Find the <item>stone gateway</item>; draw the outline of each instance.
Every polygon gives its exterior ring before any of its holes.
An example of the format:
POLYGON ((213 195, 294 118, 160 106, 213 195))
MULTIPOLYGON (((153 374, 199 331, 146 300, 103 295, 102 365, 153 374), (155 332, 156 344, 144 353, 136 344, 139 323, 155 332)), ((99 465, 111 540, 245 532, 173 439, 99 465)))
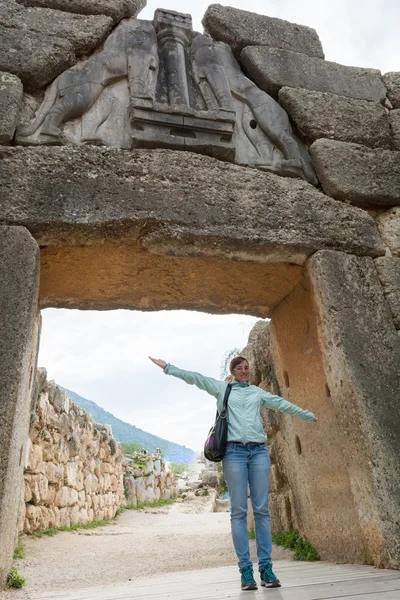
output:
POLYGON ((0 47, 0 384, 0 586, 5 583, 15 543, 27 452, 30 408, 37 395, 34 384, 41 307, 162 309, 185 308, 220 313, 237 312, 272 318, 269 334, 259 337, 259 349, 252 354, 257 383, 265 385, 266 374, 271 374, 278 394, 319 414, 317 427, 309 429, 282 416, 279 423, 265 418, 272 445, 271 515, 274 529, 297 528, 317 549, 323 559, 399 568, 400 544, 400 372, 400 170, 399 121, 400 75, 325 62, 320 39, 313 29, 219 5, 211 5, 204 16, 205 33, 194 32, 190 15, 158 8, 152 21, 137 19, 143 0, 75 0, 66 7, 58 0, 2 0, 0 28, 4 33, 0 47))

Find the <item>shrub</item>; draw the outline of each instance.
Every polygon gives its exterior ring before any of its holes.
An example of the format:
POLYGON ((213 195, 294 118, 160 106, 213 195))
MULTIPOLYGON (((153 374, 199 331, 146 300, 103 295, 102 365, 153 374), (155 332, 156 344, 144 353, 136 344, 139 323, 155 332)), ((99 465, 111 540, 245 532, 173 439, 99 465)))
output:
POLYGON ((19 589, 25 586, 26 586, 26 578, 20 574, 19 574, 17 569, 16 568, 12 568, 9 573, 8 575, 7 582, 7 586, 10 588, 14 588, 19 589))
POLYGON ((272 534, 272 540, 274 544, 294 550, 294 560, 305 561, 316 561, 320 560, 317 550, 306 540, 302 537, 298 531, 285 531, 281 532, 276 532, 272 534))
POLYGON ((187 463, 176 463, 172 462, 170 465, 171 470, 174 474, 178 476, 183 474, 185 472, 189 473, 193 470, 193 466, 187 463))
POLYGON ((142 451, 142 446, 136 443, 132 442, 130 443, 122 442, 120 445, 124 454, 131 455, 129 454, 137 453, 141 453, 142 451))
POLYGON ((23 559, 25 554, 25 547, 22 541, 19 538, 18 543, 18 544, 14 550, 13 558, 16 559, 23 559))

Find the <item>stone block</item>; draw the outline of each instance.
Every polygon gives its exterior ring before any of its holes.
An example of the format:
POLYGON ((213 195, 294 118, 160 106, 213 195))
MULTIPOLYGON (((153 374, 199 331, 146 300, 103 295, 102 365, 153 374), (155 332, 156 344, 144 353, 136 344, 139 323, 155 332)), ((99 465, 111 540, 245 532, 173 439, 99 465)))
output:
POLYGON ((70 507, 78 503, 78 491, 77 490, 64 486, 59 490, 57 491, 55 499, 55 503, 57 507, 70 507))
POLYGON ((42 448, 40 444, 33 444, 29 438, 27 444, 27 461, 25 467, 26 472, 36 472, 38 467, 43 461, 43 453, 42 448))
POLYGON ((30 402, 34 379, 33 374, 36 367, 36 352, 38 340, 39 315, 38 310, 39 270, 39 248, 25 227, 0 227, 0 316, 0 397, 0 562, 0 590, 5 583, 12 561, 13 552, 15 545, 23 480, 24 459, 26 455, 30 413, 30 402))
POLYGON ((213 4, 208 7, 202 21, 205 29, 215 40, 224 42, 230 45, 234 51, 238 53, 247 46, 266 46, 287 49, 313 56, 325 58, 320 40, 316 31, 306 26, 293 23, 280 19, 217 4, 213 4))
POLYGON ((395 110, 390 111, 389 116, 389 121, 391 129, 392 134, 392 138, 393 148, 400 151, 400 108, 395 110))
MULTIPOLYGON (((96 48, 105 38, 111 29, 112 20, 104 15, 83 15, 73 14, 63 11, 41 8, 25 8, 13 0, 3 0, 0 6, 0 21, 3 27, 8 28, 10 32, 27 31, 46 37, 53 36, 69 41, 76 55, 88 54, 96 48)), ((23 52, 27 53, 28 49, 26 47, 23 52)))
POLYGON ((370 149, 360 145, 330 140, 320 139, 311 146, 310 151, 318 177, 325 193, 336 199, 351 203, 358 206, 369 207, 391 207, 400 205, 400 152, 381 149, 370 149))
POLYGON ((85 480, 84 485, 85 492, 88 494, 93 494, 97 492, 99 488, 99 478, 95 475, 90 473, 86 476, 85 480))
POLYGON ((32 495, 32 500, 33 504, 38 505, 42 503, 47 501, 48 497, 48 481, 45 475, 41 474, 34 474, 31 478, 30 484, 32 495))
POLYGON ((375 261, 380 281, 384 289, 384 293, 390 307, 394 323, 396 328, 400 330, 400 258, 380 257, 375 261))
POLYGON ((258 46, 245 48, 241 53, 241 61, 252 79, 256 82, 259 87, 276 98, 281 87, 302 88, 341 96, 378 102, 383 102, 386 97, 386 90, 382 82, 380 71, 373 69, 369 69, 347 66, 313 57, 309 57, 298 52, 258 46))
POLYGON ((157 255, 227 258, 240 262, 288 262, 302 264, 307 256, 322 248, 331 248, 353 253, 377 256, 384 254, 375 224, 369 215, 350 206, 336 202, 305 182, 228 164, 195 154, 160 150, 148 151, 128 151, 87 147, 2 148, 0 155, 0 180, 2 184, 2 196, 0 200, 0 223, 5 221, 14 224, 28 223, 40 243, 47 246, 101 244, 114 244, 140 237, 140 246, 157 255))
POLYGON ((392 255, 400 258, 400 207, 394 207, 389 210, 382 213, 377 217, 376 221, 379 232, 385 244, 388 248, 391 254, 392 255))
POLYGON ((0 7, 0 70, 15 74, 21 79, 27 91, 36 91, 49 83, 57 76, 76 62, 77 56, 91 52, 104 40, 112 25, 112 19, 106 16, 88 16, 71 14, 44 8, 26 8, 11 0, 6 0, 0 7))
POLYGON ((54 392, 52 400, 52 404, 57 412, 61 414, 63 412, 69 414, 71 407, 71 401, 67 393, 56 385, 54 392))
POLYGON ((387 90, 387 95, 394 109, 395 108, 400 108, 400 72, 389 72, 383 75, 383 82, 387 90))
POLYGON ((42 7, 83 15, 105 15, 111 17, 114 23, 119 22, 121 19, 129 17, 136 17, 139 12, 146 6, 146 0, 113 0, 111 3, 110 0, 18 0, 19 4, 29 7, 42 7))
POLYGON ((72 65, 76 60, 72 45, 69 41, 59 37, 45 35, 27 30, 13 30, 0 25, 0 70, 13 73, 21 79, 27 91, 35 91, 50 83, 57 76, 72 65))
POLYGON ((18 121, 20 110, 22 104, 23 90, 22 82, 15 75, 4 72, 0 72, 0 144, 7 144, 12 141, 18 121))
POLYGON ((370 147, 391 148, 391 134, 387 112, 381 103, 364 100, 359 100, 337 95, 297 88, 284 87, 279 92, 279 102, 288 113, 302 139, 308 144, 312 144, 317 139, 324 138, 347 142, 359 143, 370 147))
POLYGON ((335 410, 338 427, 345 431, 347 440, 346 461, 349 473, 354 504, 359 516, 359 524, 364 538, 364 551, 368 552, 375 564, 396 569, 400 548, 400 525, 398 510, 400 503, 400 480, 398 476, 400 449, 400 418, 398 393, 400 388, 400 339, 394 327, 391 314, 380 283, 374 261, 369 258, 361 258, 337 252, 324 251, 315 253, 307 264, 317 306, 325 373, 330 391, 330 400, 335 410))

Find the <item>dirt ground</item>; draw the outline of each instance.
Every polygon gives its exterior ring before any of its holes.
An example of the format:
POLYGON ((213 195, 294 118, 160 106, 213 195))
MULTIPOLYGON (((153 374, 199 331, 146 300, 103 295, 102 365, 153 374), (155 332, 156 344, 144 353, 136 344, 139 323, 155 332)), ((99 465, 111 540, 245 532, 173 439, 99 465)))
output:
MULTIPOLYGON (((31 536, 24 536, 25 558, 16 560, 14 565, 27 579, 27 587, 22 590, 12 590, 0 593, 1 600, 28 600, 30 592, 86 588, 119 583, 173 571, 181 571, 237 564, 230 536, 229 513, 209 513, 210 508, 208 499, 200 497, 182 504, 177 503, 163 508, 127 511, 118 516, 111 524, 97 529, 72 532, 61 532, 53 537, 36 538, 31 536)), ((291 559, 291 551, 275 547, 272 560, 291 559)), ((255 544, 251 541, 252 556, 255 560, 255 544)))

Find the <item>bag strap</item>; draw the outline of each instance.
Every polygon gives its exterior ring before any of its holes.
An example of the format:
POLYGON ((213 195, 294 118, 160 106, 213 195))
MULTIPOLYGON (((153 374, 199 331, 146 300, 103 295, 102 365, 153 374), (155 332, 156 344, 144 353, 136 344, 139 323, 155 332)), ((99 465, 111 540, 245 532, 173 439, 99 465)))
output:
MULTIPOLYGON (((226 418, 227 413, 227 409, 228 399, 232 388, 232 384, 229 383, 227 386, 224 397, 223 405, 223 409, 220 414, 219 416, 222 418, 226 418)), ((217 413, 218 415, 218 410, 217 413)))

